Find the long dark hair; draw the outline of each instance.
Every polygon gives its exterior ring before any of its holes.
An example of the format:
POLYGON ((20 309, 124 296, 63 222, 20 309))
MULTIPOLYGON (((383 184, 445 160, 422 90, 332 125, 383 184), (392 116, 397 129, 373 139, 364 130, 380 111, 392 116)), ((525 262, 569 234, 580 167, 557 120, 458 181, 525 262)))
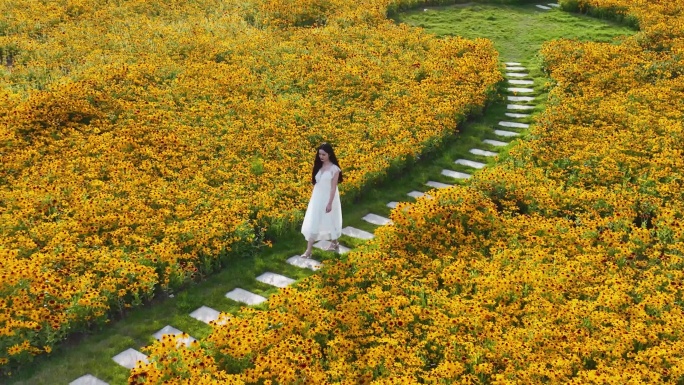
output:
MULTIPOLYGON (((315 185, 317 180, 315 178, 318 172, 322 167, 323 164, 319 156, 319 150, 325 151, 329 156, 329 161, 341 169, 340 167, 332 146, 328 143, 323 143, 316 149, 316 153, 313 166, 312 177, 312 184, 315 185)), ((342 171, 339 172, 338 183, 342 183, 343 179, 342 171)))

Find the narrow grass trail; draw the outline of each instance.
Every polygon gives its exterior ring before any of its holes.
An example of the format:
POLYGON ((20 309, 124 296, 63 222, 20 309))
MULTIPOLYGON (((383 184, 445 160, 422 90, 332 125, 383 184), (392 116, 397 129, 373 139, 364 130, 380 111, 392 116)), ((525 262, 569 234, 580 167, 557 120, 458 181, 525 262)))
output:
POLYGON ((273 246, 244 257, 229 268, 179 293, 170 293, 168 297, 134 310, 89 335, 72 338, 47 357, 42 357, 7 380, 6 384, 69 384, 78 385, 127 384, 129 371, 140 360, 147 360, 141 349, 165 334, 187 333, 185 343, 206 337, 211 331, 210 322, 218 320, 220 313, 234 314, 244 305, 265 308, 268 295, 312 274, 326 261, 344 257, 347 252, 368 242, 376 228, 389 223, 389 214, 398 202, 429 198, 430 190, 465 183, 474 173, 503 156, 516 140, 523 140, 535 117, 544 108, 549 81, 541 70, 537 53, 543 42, 562 37, 608 41, 617 36, 634 33, 629 29, 613 24, 563 12, 552 5, 542 3, 523 6, 492 6, 478 5, 425 8, 399 15, 395 20, 421 27, 440 36, 460 35, 469 38, 484 37, 492 39, 502 58, 501 68, 506 80, 501 86, 499 97, 488 105, 482 115, 466 121, 438 152, 427 154, 416 164, 380 185, 372 186, 360 201, 344 203, 343 211, 345 227, 340 255, 327 251, 328 242, 318 242, 312 260, 297 256, 304 251, 305 242, 296 228, 278 237, 273 246))

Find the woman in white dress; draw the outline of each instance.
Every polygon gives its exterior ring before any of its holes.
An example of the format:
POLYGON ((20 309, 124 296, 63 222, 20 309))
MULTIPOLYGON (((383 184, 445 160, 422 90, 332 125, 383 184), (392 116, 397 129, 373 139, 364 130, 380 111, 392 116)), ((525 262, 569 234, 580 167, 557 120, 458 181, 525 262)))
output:
POLYGON ((313 191, 306 211, 301 231, 308 242, 306 252, 301 256, 307 258, 311 257, 313 243, 320 240, 331 240, 329 250, 339 251, 339 243, 337 239, 341 236, 342 228, 342 216, 338 185, 343 179, 342 172, 331 145, 326 142, 318 147, 313 167, 312 176, 313 191))

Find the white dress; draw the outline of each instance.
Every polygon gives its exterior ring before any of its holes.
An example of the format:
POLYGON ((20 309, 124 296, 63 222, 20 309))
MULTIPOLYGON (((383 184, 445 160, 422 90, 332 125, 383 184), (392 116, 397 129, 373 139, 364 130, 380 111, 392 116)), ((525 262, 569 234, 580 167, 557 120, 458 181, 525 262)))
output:
POLYGON ((321 240, 332 240, 337 239, 341 236, 342 226, 342 217, 341 206, 338 189, 336 189, 332 204, 332 210, 328 213, 325 212, 330 196, 332 179, 335 173, 341 171, 336 165, 332 165, 329 169, 324 172, 320 169, 315 178, 316 180, 312 193, 305 215, 301 231, 307 241, 312 240, 316 241, 321 240))

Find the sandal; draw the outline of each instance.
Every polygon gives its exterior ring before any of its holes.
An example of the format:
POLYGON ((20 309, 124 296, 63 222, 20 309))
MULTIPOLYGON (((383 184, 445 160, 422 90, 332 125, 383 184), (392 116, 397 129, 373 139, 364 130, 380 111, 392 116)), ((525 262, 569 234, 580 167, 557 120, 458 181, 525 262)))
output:
POLYGON ((338 241, 336 240, 332 241, 331 241, 329 246, 325 249, 328 251, 332 251, 339 252, 339 248, 340 246, 338 241))
POLYGON ((310 259, 312 257, 312 253, 307 254, 306 252, 299 257, 306 259, 310 259))

